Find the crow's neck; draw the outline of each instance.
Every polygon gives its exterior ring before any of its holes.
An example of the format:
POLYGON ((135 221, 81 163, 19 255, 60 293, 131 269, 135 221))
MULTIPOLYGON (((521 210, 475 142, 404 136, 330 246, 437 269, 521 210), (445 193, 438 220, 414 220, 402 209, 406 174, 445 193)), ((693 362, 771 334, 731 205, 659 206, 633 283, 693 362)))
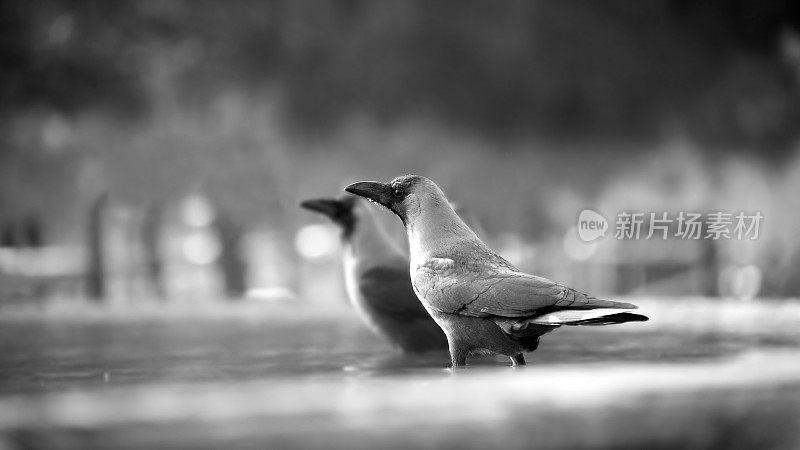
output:
POLYGON ((468 227, 449 205, 433 209, 426 209, 425 214, 421 214, 407 226, 407 230, 412 268, 417 265, 432 257, 446 257, 461 246, 465 244, 478 244, 483 245, 472 230, 468 227))

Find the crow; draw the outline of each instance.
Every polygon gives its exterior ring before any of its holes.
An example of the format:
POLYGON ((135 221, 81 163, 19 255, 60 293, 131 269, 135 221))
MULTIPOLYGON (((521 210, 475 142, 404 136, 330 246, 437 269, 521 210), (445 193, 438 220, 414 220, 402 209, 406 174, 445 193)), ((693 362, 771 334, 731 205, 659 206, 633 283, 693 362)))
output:
POLYGON ((412 288, 408 270, 409 264, 408 257, 392 241, 373 215, 373 211, 365 206, 366 201, 358 197, 347 195, 337 199, 318 199, 302 201, 301 206, 327 216, 340 227, 343 246, 343 260, 345 283, 349 299, 362 319, 372 331, 382 336, 404 352, 415 353, 431 351, 446 351, 448 347, 445 335, 418 300, 412 288))
POLYGON ((600 325, 649 320, 646 316, 618 310, 638 308, 634 304, 598 299, 545 278, 522 272, 487 247, 454 211, 442 191, 433 181, 421 176, 407 175, 395 179, 388 183, 365 181, 347 185, 345 191, 364 197, 389 209, 399 217, 406 229, 410 248, 410 277, 416 295, 447 336, 453 367, 466 365, 466 358, 471 355, 498 354, 509 356, 513 365, 525 365, 524 352, 534 351, 539 345, 539 337, 563 325, 600 325))

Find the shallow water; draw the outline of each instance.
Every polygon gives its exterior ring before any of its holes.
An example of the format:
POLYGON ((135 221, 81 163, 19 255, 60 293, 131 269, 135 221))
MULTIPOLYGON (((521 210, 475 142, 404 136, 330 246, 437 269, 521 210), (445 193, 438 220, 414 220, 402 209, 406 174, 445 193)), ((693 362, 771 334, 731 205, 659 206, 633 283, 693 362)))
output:
POLYGON ((451 371, 447 354, 401 355, 370 334, 349 313, 325 315, 299 309, 270 316, 231 315, 119 317, 95 317, 90 320, 30 317, 0 320, 0 448, 283 448, 287 447, 386 448, 472 447, 541 448, 800 448, 800 339, 797 334, 764 330, 741 332, 713 328, 672 329, 656 324, 627 324, 615 327, 560 329, 543 338, 539 351, 529 355, 527 368, 511 368, 506 358, 482 358, 469 368, 451 371))

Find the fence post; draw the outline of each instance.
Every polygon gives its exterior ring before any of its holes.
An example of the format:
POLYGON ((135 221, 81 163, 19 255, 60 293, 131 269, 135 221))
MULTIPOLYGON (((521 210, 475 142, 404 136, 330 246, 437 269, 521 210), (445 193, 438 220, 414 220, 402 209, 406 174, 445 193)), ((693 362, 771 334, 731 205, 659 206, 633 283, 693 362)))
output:
POLYGON ((86 284, 86 292, 88 297, 96 301, 103 301, 106 296, 106 272, 105 249, 105 221, 108 202, 108 195, 104 193, 93 199, 89 212, 87 231, 87 261, 86 284))
POLYGON ((217 233, 221 249, 218 264, 223 276, 225 292, 229 298, 240 298, 245 294, 247 287, 246 278, 247 266, 242 254, 241 249, 243 234, 242 227, 225 211, 219 210, 213 225, 217 233))
POLYGON ((146 277, 153 292, 158 299, 162 301, 166 300, 166 292, 163 275, 162 229, 163 217, 163 211, 161 205, 152 205, 146 210, 144 220, 142 227, 142 239, 144 255, 144 260, 146 277))

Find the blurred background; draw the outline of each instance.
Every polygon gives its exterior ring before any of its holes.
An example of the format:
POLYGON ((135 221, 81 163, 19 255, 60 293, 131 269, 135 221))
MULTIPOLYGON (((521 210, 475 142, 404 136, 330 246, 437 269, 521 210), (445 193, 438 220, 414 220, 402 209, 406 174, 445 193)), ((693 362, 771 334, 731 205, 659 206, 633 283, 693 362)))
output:
POLYGON ((738 293, 718 278, 727 268, 757 267, 757 288, 748 296, 788 297, 800 294, 796 268, 800 260, 800 213, 791 207, 800 188, 800 89, 800 14, 792 1, 689 2, 664 0, 633 7, 627 2, 505 2, 499 6, 475 2, 121 2, 2 2, 0 192, 3 272, 5 297, 89 293, 91 297, 139 299, 148 287, 160 297, 244 295, 249 291, 307 297, 307 281, 327 272, 338 274, 335 231, 302 226, 321 221, 296 207, 306 197, 339 195, 346 182, 416 173, 432 178, 481 225, 490 244, 519 265, 592 291, 714 295, 738 293), (579 210, 590 206, 612 218, 620 211, 759 210, 766 219, 756 242, 617 242, 608 238, 587 250, 567 236, 579 210))
MULTIPOLYGON (((468 2, 180 2, 2 2, 0 53, 0 217, 3 300, 83 294, 106 300, 260 294, 309 297, 308 277, 338 283, 337 233, 323 221, 296 207, 303 198, 338 194, 347 182, 416 173, 432 178, 480 224, 490 245, 522 267, 601 293, 798 296, 800 214, 792 206, 799 191, 800 43, 798 8, 790 1, 663 1, 632 5, 628 2, 468 2), (757 242, 619 242, 608 238, 588 247, 569 236, 579 211, 590 206, 612 219, 620 211, 761 211, 765 219, 757 242), (746 267, 758 269, 757 285, 740 292, 719 276, 746 267)), ((399 222, 386 222, 402 239, 399 222)))
MULTIPOLYGON (((9 447, 83 446, 85 441, 27 432, 36 421, 88 428, 106 423, 108 408, 142 398, 135 421, 161 420, 163 407, 181 417, 185 393, 165 407, 162 391, 94 397, 95 383, 208 382, 280 374, 341 372, 340 361, 316 360, 335 341, 341 359, 352 361, 389 347, 372 341, 349 312, 341 274, 339 231, 327 219, 298 208, 302 199, 340 195, 346 183, 416 173, 433 179, 462 210, 488 245, 519 267, 598 295, 661 300, 651 304, 669 319, 652 316, 660 334, 650 340, 651 354, 600 340, 603 349, 571 354, 569 343, 541 357, 551 363, 601 361, 614 355, 628 361, 691 361, 735 353, 726 337, 683 342, 667 327, 687 320, 702 328, 722 305, 746 305, 716 322, 728 333, 779 322, 780 338, 762 336, 765 341, 797 344, 800 244, 800 6, 790 0, 516 1, 128 1, 6 0, 0 3, 0 315, 3 319, 2 393, 89 390, 85 396, 29 401, 0 396, 0 419, 5 419, 9 447), (612 233, 590 244, 577 239, 577 216, 586 207, 602 213, 612 224, 618 212, 741 211, 763 214, 758 240, 616 240, 612 233), (148 307, 181 325, 122 324, 106 318, 86 329, 69 321, 112 306, 127 311, 148 307), (307 341, 290 339, 298 311, 343 310, 325 325, 307 341), (234 322, 184 324, 179 318, 211 303, 214 316, 245 310, 234 322), (254 311, 241 306, 294 305, 300 309, 263 312, 278 336, 251 328, 254 311), (38 318, 54 306, 72 318, 65 323, 38 318), (28 405, 28 419, 14 418, 21 405, 28 405), (20 325, 18 310, 33 311, 20 325)), ((380 216, 399 244, 405 240, 400 222, 387 213, 380 216)), ((719 422, 702 415, 726 433, 749 420, 747 414, 719 422)), ((243 399, 236 389, 214 399, 213 405, 243 399)), ((787 412, 800 403, 799 388, 788 397, 787 412)), ((694 444, 722 444, 701 433, 694 444)), ((284 391, 264 387, 263 395, 280 397, 284 391)), ((116 448, 132 436, 112 434, 116 448)), ((599 442, 621 444, 609 431, 599 442)), ((550 443, 576 443, 568 433, 550 443)), ((305 392, 313 405, 320 385, 305 392)), ((782 416, 788 431, 796 413, 782 416)))

